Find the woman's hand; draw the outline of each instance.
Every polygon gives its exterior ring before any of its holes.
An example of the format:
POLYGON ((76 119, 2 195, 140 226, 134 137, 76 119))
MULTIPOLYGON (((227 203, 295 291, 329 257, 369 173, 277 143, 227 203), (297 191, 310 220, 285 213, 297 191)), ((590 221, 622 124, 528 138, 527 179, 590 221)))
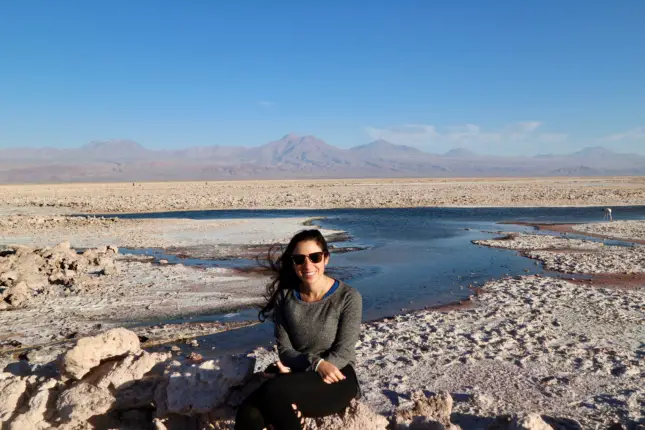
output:
POLYGON ((280 360, 269 366, 263 374, 264 378, 271 379, 275 377, 278 374, 290 373, 291 369, 283 364, 282 364, 280 360))
POLYGON ((324 382, 330 384, 342 381, 346 378, 337 367, 333 364, 324 360, 319 363, 318 367, 317 372, 320 375, 324 382))
POLYGON ((291 372, 291 368, 287 367, 283 364, 282 364, 280 360, 279 360, 275 363, 279 370, 279 373, 283 373, 282 374, 291 372))

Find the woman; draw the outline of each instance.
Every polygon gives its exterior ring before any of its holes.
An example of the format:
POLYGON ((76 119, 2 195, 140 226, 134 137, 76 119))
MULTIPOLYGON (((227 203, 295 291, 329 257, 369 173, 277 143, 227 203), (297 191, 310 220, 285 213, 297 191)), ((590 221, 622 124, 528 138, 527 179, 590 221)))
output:
POLYGON ((266 371, 273 376, 244 401, 237 413, 235 430, 260 430, 270 426, 277 430, 302 429, 301 417, 319 417, 338 413, 348 406, 350 400, 358 396, 359 388, 354 368, 356 359, 355 346, 359 337, 362 308, 362 300, 359 292, 337 280, 332 279, 324 273, 329 260, 329 250, 325 239, 318 230, 305 230, 294 236, 281 256, 275 262, 270 253, 269 259, 274 275, 273 281, 268 285, 266 294, 267 302, 259 314, 261 320, 268 318, 274 320, 279 360, 266 371))

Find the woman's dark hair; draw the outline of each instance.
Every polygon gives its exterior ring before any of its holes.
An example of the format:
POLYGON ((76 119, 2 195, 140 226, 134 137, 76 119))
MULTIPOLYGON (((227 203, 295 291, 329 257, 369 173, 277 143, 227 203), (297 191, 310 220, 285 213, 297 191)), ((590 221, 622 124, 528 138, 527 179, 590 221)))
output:
POLYGON ((267 259, 268 267, 273 273, 271 282, 267 284, 264 296, 266 303, 259 312, 259 317, 260 321, 264 321, 273 317, 273 311, 276 305, 276 301, 282 290, 296 287, 301 282, 295 271, 291 258, 294 250, 298 243, 305 241, 315 241, 320 247, 326 256, 329 255, 328 245, 325 239, 319 230, 313 229, 301 231, 293 236, 286 248, 281 253, 283 246, 278 244, 274 245, 269 249, 267 259))

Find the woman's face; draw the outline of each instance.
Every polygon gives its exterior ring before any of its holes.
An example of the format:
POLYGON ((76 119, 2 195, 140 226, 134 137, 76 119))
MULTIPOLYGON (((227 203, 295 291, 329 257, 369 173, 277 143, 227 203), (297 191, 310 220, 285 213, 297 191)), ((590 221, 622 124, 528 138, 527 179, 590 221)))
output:
POLYGON ((324 254, 323 251, 316 241, 302 241, 297 244, 292 254, 292 263, 297 276, 301 279, 304 284, 313 285, 324 276, 325 267, 329 261, 329 255, 324 254))

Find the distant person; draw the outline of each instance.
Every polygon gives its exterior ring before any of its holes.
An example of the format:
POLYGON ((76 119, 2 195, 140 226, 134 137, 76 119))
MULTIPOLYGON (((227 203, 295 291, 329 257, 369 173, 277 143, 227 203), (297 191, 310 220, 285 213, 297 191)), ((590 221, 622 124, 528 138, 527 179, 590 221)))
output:
POLYGON ((356 360, 355 346, 358 340, 361 326, 362 300, 360 293, 342 282, 329 277, 324 273, 330 257, 328 246, 322 234, 317 230, 305 230, 295 235, 279 258, 273 259, 273 252, 269 251, 269 262, 274 273, 273 279, 267 286, 266 296, 267 302, 259 313, 260 320, 270 319, 274 320, 279 360, 264 371, 269 379, 244 401, 237 412, 235 430, 260 430, 271 426, 276 430, 303 429, 304 417, 320 417, 334 414, 343 411, 359 393, 359 386, 354 369, 356 360))

